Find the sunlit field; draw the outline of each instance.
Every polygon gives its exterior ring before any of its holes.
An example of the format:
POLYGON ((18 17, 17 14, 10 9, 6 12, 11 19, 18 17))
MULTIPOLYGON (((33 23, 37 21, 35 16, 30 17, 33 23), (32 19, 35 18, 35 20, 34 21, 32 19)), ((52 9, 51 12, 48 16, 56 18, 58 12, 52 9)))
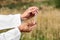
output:
POLYGON ((55 9, 51 7, 43 7, 43 9, 39 11, 38 15, 37 16, 37 24, 36 29, 29 33, 23 33, 22 36, 21 40, 60 40, 60 10, 55 9))
MULTIPOLYGON (((21 38, 20 40, 60 40, 60 10, 54 8, 50 6, 42 6, 42 9, 40 9, 38 14, 35 19, 37 22, 37 24, 33 31, 32 31, 29 33, 22 33, 21 38)), ((21 13, 21 14, 26 10, 22 10, 12 9, 12 10, 7 8, 3 8, 1 9, 0 10, 0 14, 14 14, 21 13)))

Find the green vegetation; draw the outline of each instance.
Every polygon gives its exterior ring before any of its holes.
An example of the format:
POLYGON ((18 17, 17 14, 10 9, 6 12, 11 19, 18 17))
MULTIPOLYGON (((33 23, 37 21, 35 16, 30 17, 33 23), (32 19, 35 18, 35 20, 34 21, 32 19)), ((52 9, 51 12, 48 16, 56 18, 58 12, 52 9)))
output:
POLYGON ((60 8, 60 0, 54 0, 56 8, 60 8))
MULTIPOLYGON (((21 0, 22 1, 18 0, 15 1, 11 0, 9 0, 11 1, 6 0, 5 5, 3 2, 2 4, 4 5, 1 5, 0 3, 0 8, 4 7, 8 7, 9 9, 13 9, 17 8, 17 9, 21 8, 25 9, 29 7, 30 6, 36 6, 40 7, 42 5, 53 5, 57 8, 60 8, 60 1, 58 0, 53 0, 41 1, 35 2, 37 1, 33 2, 32 1, 28 2, 24 2, 21 0), (13 2, 12 3, 12 1, 13 1, 13 2)), ((2 3, 3 1, 3 0, 2 1, 0 0, 2 3)), ((27 1, 28 0, 26 0, 26 1, 27 1)))

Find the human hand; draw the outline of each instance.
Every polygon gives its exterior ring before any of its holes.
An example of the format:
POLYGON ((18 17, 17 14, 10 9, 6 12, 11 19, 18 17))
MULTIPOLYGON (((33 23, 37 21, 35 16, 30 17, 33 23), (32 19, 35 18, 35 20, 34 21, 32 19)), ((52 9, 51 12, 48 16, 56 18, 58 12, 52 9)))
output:
POLYGON ((29 8, 21 15, 22 20, 24 20, 34 17, 38 12, 38 7, 34 6, 29 8))
POLYGON ((33 30, 36 25, 36 22, 34 21, 30 21, 25 23, 24 23, 18 27, 21 32, 29 32, 33 30))

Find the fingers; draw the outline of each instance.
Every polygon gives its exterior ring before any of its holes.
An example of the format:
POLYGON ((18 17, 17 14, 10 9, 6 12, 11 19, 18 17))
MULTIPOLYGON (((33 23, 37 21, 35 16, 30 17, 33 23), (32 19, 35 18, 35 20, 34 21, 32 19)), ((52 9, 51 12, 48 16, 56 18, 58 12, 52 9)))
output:
POLYGON ((23 20, 29 19, 35 16, 38 12, 38 7, 34 6, 29 8, 22 14, 21 19, 22 17, 22 21, 23 20))
POLYGON ((34 26, 30 27, 31 32, 36 26, 35 24, 34 26))
POLYGON ((34 6, 27 9, 34 10, 38 10, 38 7, 34 6))
POLYGON ((36 12, 34 11, 38 12, 39 8, 38 10, 38 7, 34 6, 29 8, 28 7, 29 12, 36 12))
POLYGON ((30 7, 30 9, 29 9, 34 16, 38 13, 38 8, 36 7, 30 7))
POLYGON ((34 20, 30 20, 32 21, 28 22, 28 27, 31 27, 37 24, 36 23, 34 20))
POLYGON ((31 21, 24 23, 23 24, 19 26, 19 30, 22 32, 28 32, 32 31, 35 27, 36 23, 34 20, 31 20, 31 21))
POLYGON ((36 15, 38 12, 38 10, 34 10, 36 11, 31 11, 33 12, 31 13, 36 15))
POLYGON ((29 30, 32 31, 36 26, 36 22, 33 20, 31 20, 28 25, 29 30))

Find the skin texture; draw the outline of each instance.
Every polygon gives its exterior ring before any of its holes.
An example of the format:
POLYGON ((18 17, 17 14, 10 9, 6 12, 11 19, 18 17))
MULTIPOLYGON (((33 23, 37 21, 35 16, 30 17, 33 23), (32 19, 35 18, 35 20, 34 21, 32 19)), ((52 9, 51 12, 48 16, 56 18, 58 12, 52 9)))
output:
MULTIPOLYGON (((33 7, 29 7, 21 16, 22 20, 27 20, 35 16, 38 12, 38 7, 34 6, 33 7)), ((28 32, 32 31, 34 27, 36 24, 37 23, 33 20, 25 23, 23 23, 18 27, 21 32, 28 32)))

